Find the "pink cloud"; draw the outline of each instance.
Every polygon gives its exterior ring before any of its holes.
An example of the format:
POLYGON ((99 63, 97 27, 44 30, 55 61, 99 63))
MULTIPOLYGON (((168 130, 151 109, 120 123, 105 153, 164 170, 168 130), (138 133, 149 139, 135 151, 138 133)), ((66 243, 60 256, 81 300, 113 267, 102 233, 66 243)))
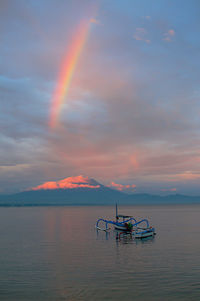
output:
POLYGON ((91 18, 90 21, 90 23, 97 24, 95 25, 100 25, 100 21, 95 18, 91 18))
POLYGON ((136 28, 136 30, 133 36, 135 40, 139 41, 143 41, 147 43, 148 43, 152 42, 150 40, 146 38, 147 34, 147 32, 145 28, 143 28, 139 27, 141 28, 136 28))
POLYGON ((180 179, 189 180, 193 180, 200 179, 200 174, 198 173, 194 173, 190 171, 186 171, 188 172, 185 172, 181 174, 177 175, 180 179))
POLYGON ((147 16, 149 15, 142 17, 147 20, 151 20, 151 16, 147 16))
POLYGON ((184 172, 175 174, 166 175, 164 178, 164 181, 169 182, 185 182, 199 180, 200 178, 200 174, 198 171, 197 173, 189 171, 184 172))
POLYGON ((176 36, 175 35, 175 31, 172 29, 168 30, 165 34, 164 32, 164 36, 163 40, 168 42, 172 42, 172 37, 176 36))
POLYGON ((175 31, 172 29, 168 31, 168 33, 170 36, 174 36, 175 35, 175 31))
POLYGON ((107 186, 112 187, 113 187, 118 190, 121 191, 132 188, 134 188, 137 186, 133 184, 132 185, 128 185, 118 184, 114 182, 111 182, 111 184, 107 186))
POLYGON ((173 192, 177 191, 177 188, 169 188, 167 189, 161 189, 161 191, 163 191, 167 192, 168 191, 173 192))
POLYGON ((100 188, 100 185, 98 185, 92 181, 92 180, 87 177, 84 177, 80 175, 80 176, 73 177, 69 177, 59 181, 52 181, 46 182, 42 184, 32 188, 32 190, 38 190, 57 189, 64 189, 83 188, 100 188))

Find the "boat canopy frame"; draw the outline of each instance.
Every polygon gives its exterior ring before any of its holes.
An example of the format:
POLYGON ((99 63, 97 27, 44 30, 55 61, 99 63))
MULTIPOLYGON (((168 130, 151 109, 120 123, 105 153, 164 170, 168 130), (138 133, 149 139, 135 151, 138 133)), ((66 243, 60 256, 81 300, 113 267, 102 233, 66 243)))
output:
POLYGON ((99 224, 101 221, 105 223, 106 227, 105 231, 106 230, 108 230, 108 225, 110 224, 118 226, 120 226, 125 225, 123 224, 133 221, 135 222, 131 224, 133 225, 131 226, 136 227, 140 224, 144 222, 146 223, 146 229, 150 228, 149 227, 149 223, 147 219, 143 219, 137 222, 135 218, 131 217, 129 218, 130 219, 124 220, 121 222, 114 221, 108 220, 101 218, 97 220, 96 225, 97 230, 98 228, 101 229, 99 226, 99 224))

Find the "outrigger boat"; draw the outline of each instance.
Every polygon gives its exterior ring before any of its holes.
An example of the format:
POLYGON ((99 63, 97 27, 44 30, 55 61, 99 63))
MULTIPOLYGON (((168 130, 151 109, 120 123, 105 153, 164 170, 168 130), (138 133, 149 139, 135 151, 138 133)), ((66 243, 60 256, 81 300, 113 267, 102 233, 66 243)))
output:
POLYGON ((118 230, 130 233, 135 237, 133 238, 144 238, 155 235, 155 228, 152 227, 151 228, 147 219, 143 219, 139 221, 136 221, 136 220, 133 216, 125 215, 118 214, 118 208, 116 203, 116 220, 114 221, 108 220, 101 218, 97 220, 96 225, 96 229, 98 230, 107 231, 110 229, 107 225, 114 225, 115 230, 118 230), (105 227, 106 228, 101 228, 99 225, 100 223, 104 223, 105 227))

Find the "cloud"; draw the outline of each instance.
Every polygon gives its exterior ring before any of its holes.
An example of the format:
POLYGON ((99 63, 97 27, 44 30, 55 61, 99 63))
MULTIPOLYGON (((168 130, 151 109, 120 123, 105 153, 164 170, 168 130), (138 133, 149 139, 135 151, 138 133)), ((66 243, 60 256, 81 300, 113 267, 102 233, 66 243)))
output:
POLYGON ((136 28, 136 30, 133 36, 135 40, 139 41, 143 41, 147 43, 148 43, 152 42, 150 40, 146 38, 148 33, 147 34, 147 30, 144 28, 136 28))
POLYGON ((34 5, 34 1, 19 3, 15 1, 1 1, 0 19, 1 45, 0 108, 1 147, 0 152, 0 190, 9 191, 13 189, 16 191, 48 182, 75 174, 86 174, 97 179, 104 184, 115 183, 134 183, 141 192, 144 187, 153 188, 158 192, 165 187, 163 183, 176 182, 176 187, 192 191, 193 183, 199 190, 199 152, 200 146, 199 131, 200 127, 199 116, 199 97, 194 95, 194 91, 198 91, 200 75, 198 41, 196 37, 199 19, 189 23, 188 16, 193 14, 186 13, 187 26, 181 27, 179 22, 173 24, 184 38, 184 42, 180 40, 172 47, 161 47, 156 41, 156 37, 163 37, 167 43, 176 38, 176 31, 171 28, 166 19, 166 8, 173 12, 167 5, 152 12, 152 21, 146 16, 143 21, 148 27, 138 26, 136 22, 141 21, 141 14, 125 5, 122 11, 117 5, 110 6, 110 14, 104 10, 98 12, 99 19, 91 19, 91 23, 98 24, 100 19, 106 26, 95 26, 90 33, 71 82, 69 93, 61 112, 61 125, 55 132, 49 133, 47 125, 51 95, 56 81, 59 68, 75 29, 80 20, 88 16, 88 6, 91 1, 64 1, 59 6, 53 1, 40 1, 39 5, 34 5), (134 42, 130 35, 132 28, 136 28, 133 39, 142 43, 134 42), (152 37, 155 41, 150 47, 144 47, 145 43, 149 43, 152 37))
POLYGON ((90 23, 97 24, 95 25, 100 25, 101 24, 99 20, 95 18, 91 18, 90 21, 90 23))
POLYGON ((185 180, 189 181, 196 180, 200 179, 200 172, 198 173, 199 172, 189 171, 185 171, 185 172, 178 174, 172 176, 172 178, 174 181, 183 180, 183 181, 185 180))
POLYGON ((39 190, 58 189, 65 189, 84 188, 88 188, 95 189, 100 188, 100 184, 99 186, 98 184, 87 177, 84 177, 80 175, 80 176, 73 177, 69 177, 62 180, 56 181, 52 181, 46 182, 42 184, 32 188, 32 190, 39 190))
POLYGON ((164 32, 164 36, 163 40, 167 42, 172 42, 172 39, 175 35, 175 31, 172 29, 168 30, 165 34, 164 32))
POLYGON ((110 187, 114 188, 120 191, 123 191, 129 189, 129 190, 136 187, 136 185, 134 184, 128 185, 122 184, 118 184, 114 182, 111 182, 111 184, 107 186, 110 187))
POLYGON ((15 140, 25 138, 29 139, 35 137, 37 141, 43 136, 45 124, 45 120, 48 113, 46 107, 48 99, 48 95, 45 90, 43 84, 39 89, 37 81, 26 78, 17 77, 19 78, 0 76, 0 87, 1 109, 1 114, 2 114, 0 122, 1 130, 1 134, 15 140))
POLYGON ((166 189, 161 189, 161 191, 166 192, 176 192, 177 190, 177 188, 168 188, 166 189))
POLYGON ((142 17, 147 20, 151 20, 151 16, 147 16, 149 15, 142 17))

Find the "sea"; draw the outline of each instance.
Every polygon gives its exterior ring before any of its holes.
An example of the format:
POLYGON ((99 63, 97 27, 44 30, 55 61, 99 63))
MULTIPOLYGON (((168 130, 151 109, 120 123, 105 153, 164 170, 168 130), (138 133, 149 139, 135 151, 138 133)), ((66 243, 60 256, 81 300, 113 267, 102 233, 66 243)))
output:
POLYGON ((95 230, 95 224, 98 218, 115 219, 115 205, 111 206, 88 206, 32 207, 20 207, 0 208, 0 300, 5 301, 55 301, 59 300, 76 301, 130 300, 139 301, 193 301, 200 300, 200 205, 121 206, 118 209, 120 214, 132 215, 138 220, 146 217, 156 230, 155 237, 141 240, 125 235, 120 236, 112 229, 107 232, 95 230))

